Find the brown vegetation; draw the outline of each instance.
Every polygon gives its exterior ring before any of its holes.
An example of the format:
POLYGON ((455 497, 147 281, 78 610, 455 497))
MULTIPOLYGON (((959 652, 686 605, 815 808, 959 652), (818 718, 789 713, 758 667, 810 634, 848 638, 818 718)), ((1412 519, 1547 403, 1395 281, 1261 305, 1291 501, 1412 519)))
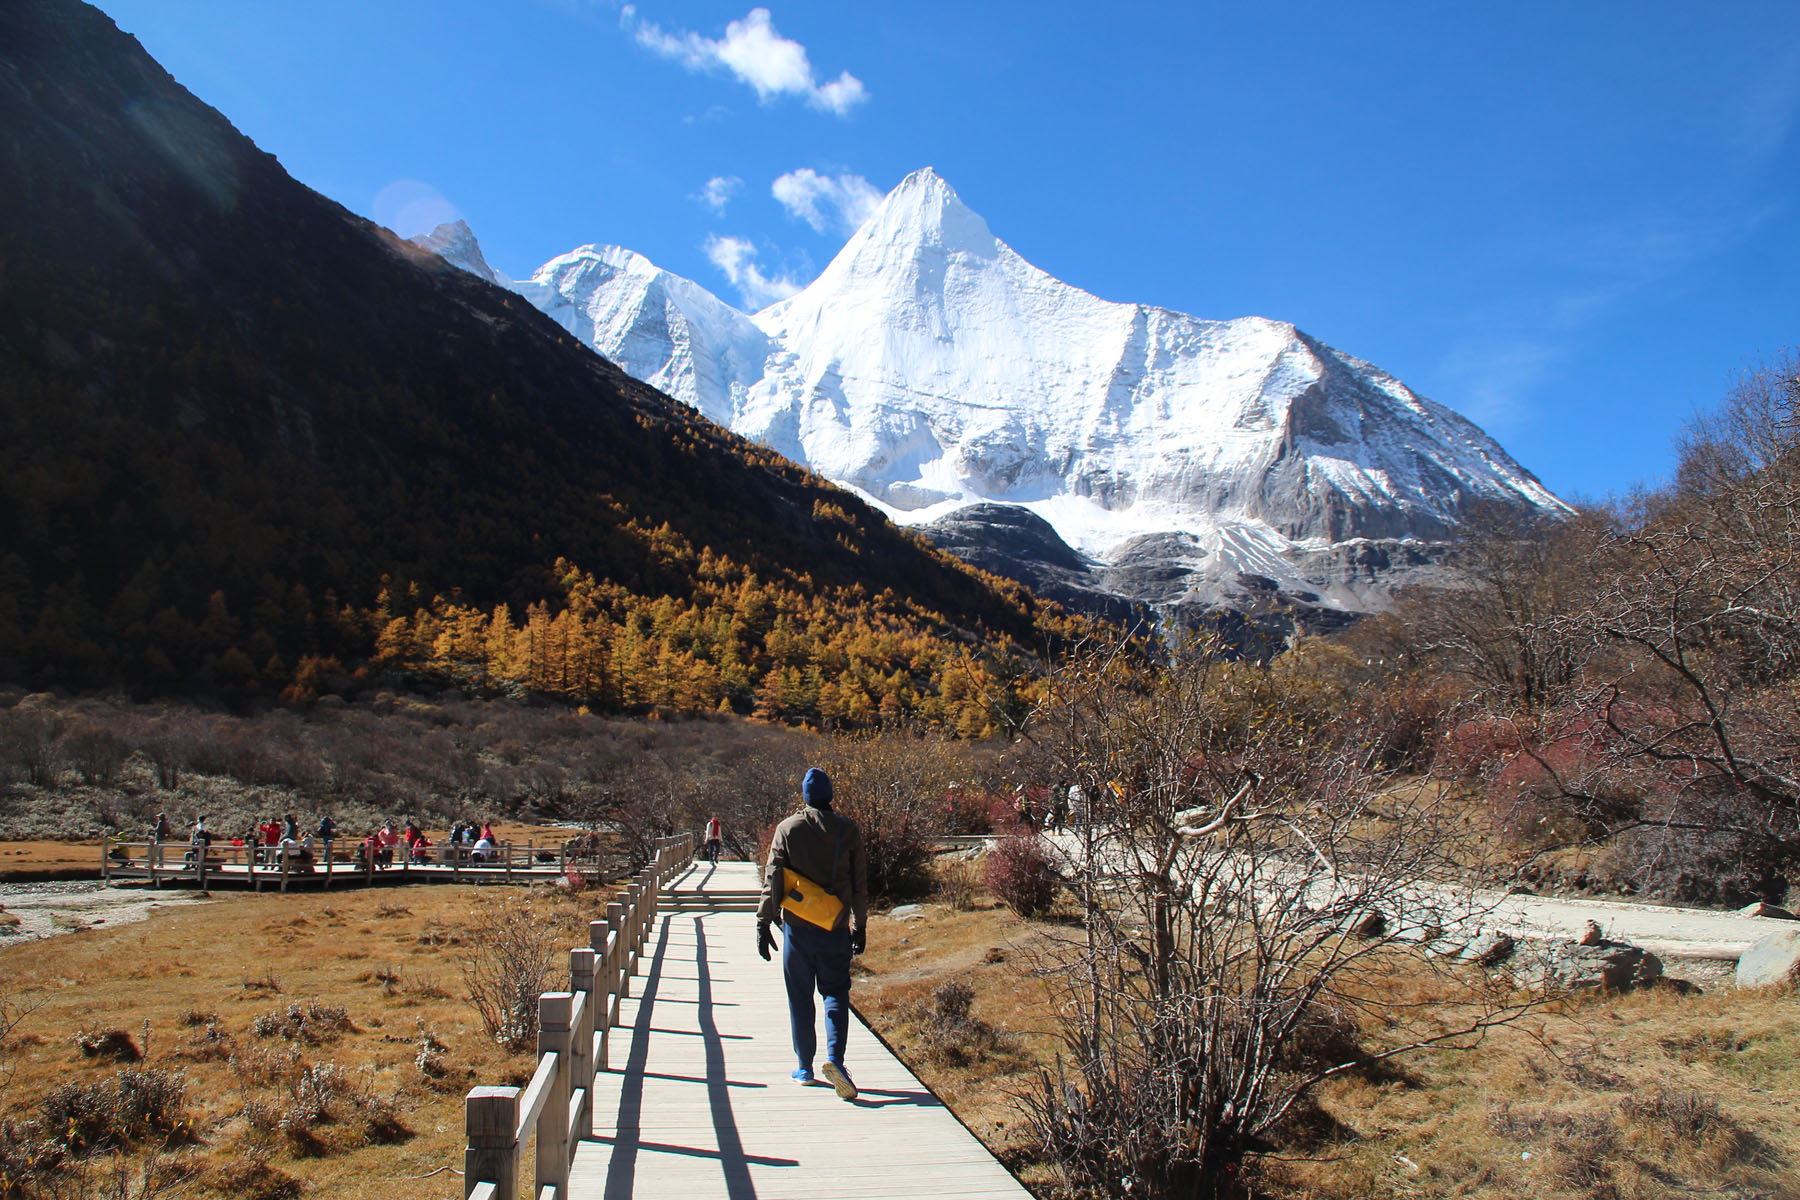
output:
MULTIPOLYGON (((1491 1032, 1471 1049, 1413 1057, 1400 1071, 1372 1069, 1344 1072, 1319 1086, 1313 1118, 1274 1131, 1270 1153, 1250 1162, 1243 1184, 1253 1195, 1302 1200, 1399 1200, 1404 1197, 1456 1196, 1487 1200, 1646 1200, 1675 1194, 1800 1198, 1800 1021, 1790 992, 1733 993, 1684 996, 1672 991, 1569 998, 1491 1032)), ((1051 991, 1021 978, 1018 967, 1073 914, 1066 894, 1048 922, 1026 922, 983 893, 970 911, 931 903, 914 922, 876 922, 855 993, 859 1011, 994 1152, 1042 1197, 1073 1197, 1018 1109, 1016 1097, 1057 1053, 1051 991), (968 1014, 999 1034, 998 1049, 942 1049, 952 1038, 939 1028, 937 993, 948 987, 969 994, 968 1014)), ((1393 1024, 1357 1019, 1354 1035, 1367 1050, 1393 1046, 1437 1026, 1442 980, 1403 972, 1376 980, 1395 1002, 1393 1024)))
MULTIPOLYGON (((0 1072, 12 1072, 0 1100, 0 1196, 100 1195, 102 1175, 122 1168, 131 1174, 130 1196, 140 1196, 144 1173, 187 1185, 182 1195, 283 1197, 308 1192, 350 1199, 391 1196, 402 1181, 461 1161, 461 1096, 472 1083, 507 1079, 530 1069, 529 1055, 515 1055, 490 1035, 456 983, 465 948, 481 941, 481 911, 494 900, 524 900, 523 891, 445 886, 410 890, 402 907, 387 892, 233 897, 166 913, 128 930, 87 931, 5 949, 6 991, 0 1013, 0 1072), (86 1054, 74 1039, 84 1030, 124 1033, 143 1060, 126 1066, 86 1054), (125 1151, 117 1169, 107 1146, 125 1151)), ((579 943, 607 897, 597 890, 573 899, 540 892, 532 903, 533 918, 562 946, 579 943)))
MULTIPOLYGON (((84 784, 63 755, 58 737, 50 737, 33 784, 18 742, 0 737, 0 835, 16 838, 90 838, 103 832, 141 839, 160 811, 167 813, 178 838, 199 813, 218 837, 230 839, 271 814, 298 813, 304 834, 329 812, 348 846, 385 820, 416 819, 439 830, 456 819, 573 820, 619 832, 628 859, 656 836, 695 828, 715 809, 724 817, 729 848, 753 852, 760 823, 795 794, 811 739, 805 733, 723 717, 692 721, 630 721, 504 700, 469 699, 455 692, 426 696, 376 693, 359 702, 237 716, 176 704, 138 705, 116 699, 67 699, 0 691, 0 735, 21 729, 80 728, 104 730, 131 750, 108 786, 84 784)), ((0 845, 0 875, 15 865, 19 846, 0 845)), ((99 851, 77 851, 71 865, 95 870, 99 851)), ((513 822, 506 828, 542 840, 549 835, 513 822)), ((69 860, 66 849, 52 861, 32 860, 44 869, 69 860)))

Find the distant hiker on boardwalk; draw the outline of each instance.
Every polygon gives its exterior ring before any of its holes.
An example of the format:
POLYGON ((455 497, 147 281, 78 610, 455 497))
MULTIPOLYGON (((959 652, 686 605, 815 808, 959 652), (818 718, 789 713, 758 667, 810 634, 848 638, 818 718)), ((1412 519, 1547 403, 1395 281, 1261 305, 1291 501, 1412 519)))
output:
POLYGON ((200 815, 195 822, 190 835, 190 848, 184 859, 185 865, 194 866, 204 859, 213 839, 206 827, 204 815, 200 815))
POLYGON ((159 812, 153 825, 149 831, 150 840, 155 843, 165 842, 170 838, 171 829, 166 813, 159 812))
POLYGON ((849 1020, 850 962, 865 947, 868 903, 866 851, 857 822, 832 812, 833 788, 827 773, 816 767, 808 770, 801 786, 806 808, 778 824, 769 852, 764 893, 757 915, 757 949, 766 962, 775 944, 771 925, 779 912, 783 926, 782 964, 789 1004, 792 1039, 798 1065, 791 1075, 799 1084, 812 1084, 816 1042, 814 988, 824 1000, 827 1059, 819 1073, 844 1100, 854 1099, 858 1092, 844 1065, 849 1020))
POLYGON ((722 830, 721 823, 716 815, 709 818, 705 832, 704 853, 709 862, 716 864, 719 860, 722 844, 722 830))

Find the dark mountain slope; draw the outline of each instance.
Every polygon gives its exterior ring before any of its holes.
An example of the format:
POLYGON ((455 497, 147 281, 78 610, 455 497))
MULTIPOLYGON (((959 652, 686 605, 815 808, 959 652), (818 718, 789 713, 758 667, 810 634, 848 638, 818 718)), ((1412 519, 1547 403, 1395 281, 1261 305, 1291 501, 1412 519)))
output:
POLYGON ((271 679, 304 654, 367 651, 381 592, 396 604, 455 590, 474 606, 556 599, 552 567, 559 556, 636 595, 689 595, 697 569, 667 544, 708 547, 743 570, 805 590, 856 586, 927 625, 940 618, 975 635, 1040 639, 1032 604, 923 549, 845 493, 708 423, 597 357, 524 302, 397 239, 297 183, 217 113, 188 94, 101 12, 72 0, 10 0, 0 7, 0 674, 39 682, 184 684, 205 676, 229 647, 271 679))

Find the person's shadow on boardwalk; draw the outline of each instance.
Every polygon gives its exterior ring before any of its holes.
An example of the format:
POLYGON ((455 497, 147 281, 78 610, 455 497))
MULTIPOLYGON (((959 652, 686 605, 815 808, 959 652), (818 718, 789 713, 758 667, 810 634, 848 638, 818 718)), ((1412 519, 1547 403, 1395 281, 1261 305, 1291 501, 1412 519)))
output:
POLYGON ((702 921, 694 919, 696 944, 697 1012, 706 1065, 705 1084, 718 1151, 641 1141, 641 1113, 654 1005, 668 949, 671 922, 664 922, 641 995, 620 1100, 620 1117, 615 1137, 599 1139, 612 1142, 604 1192, 605 1200, 631 1200, 634 1193, 637 1157, 640 1150, 718 1158, 729 1200, 757 1200, 749 1166, 798 1167, 799 1160, 746 1155, 733 1113, 729 1089, 734 1086, 759 1086, 734 1083, 726 1078, 722 1041, 713 1014, 712 982, 702 921))
POLYGON ((898 1091, 867 1088, 860 1088, 857 1097, 849 1103, 857 1107, 878 1108, 904 1105, 926 1108, 943 1106, 941 1101, 929 1091, 921 1090, 898 1091))

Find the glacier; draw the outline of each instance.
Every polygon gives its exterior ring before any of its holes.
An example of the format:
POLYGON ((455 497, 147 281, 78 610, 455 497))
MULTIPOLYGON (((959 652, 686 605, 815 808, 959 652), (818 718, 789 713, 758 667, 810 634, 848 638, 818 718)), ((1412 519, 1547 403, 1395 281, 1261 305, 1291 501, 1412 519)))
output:
POLYGON ((1285 322, 1258 317, 1213 321, 1153 306, 1106 301, 1035 268, 999 239, 939 175, 929 167, 906 176, 806 289, 750 315, 632 251, 609 245, 583 245, 516 282, 494 272, 461 221, 416 241, 461 267, 517 292, 618 366, 738 433, 768 446, 859 494, 901 524, 928 525, 993 503, 1029 509, 1103 575, 1109 567, 1172 554, 1180 596, 1206 608, 1269 590, 1323 610, 1370 611, 1432 556, 1417 549, 1451 537, 1472 504, 1488 502, 1559 516, 1569 509, 1475 424, 1369 363, 1329 347, 1285 322))

